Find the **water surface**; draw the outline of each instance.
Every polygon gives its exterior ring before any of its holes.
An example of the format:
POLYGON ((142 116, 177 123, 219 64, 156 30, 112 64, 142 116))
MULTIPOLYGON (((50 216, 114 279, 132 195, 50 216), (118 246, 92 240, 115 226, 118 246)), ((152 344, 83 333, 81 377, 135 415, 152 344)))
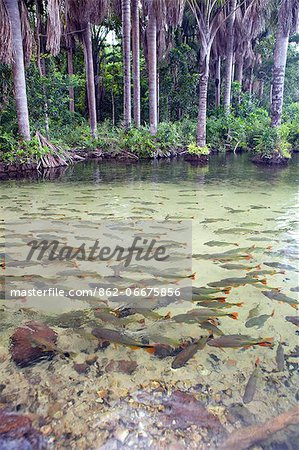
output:
POLYGON ((110 345, 106 350, 96 351, 97 343, 72 325, 72 311, 82 310, 86 316, 86 331, 90 320, 108 328, 124 329, 136 338, 160 343, 189 340, 208 334, 207 330, 194 323, 175 323, 171 319, 177 312, 186 313, 189 309, 171 303, 154 311, 170 319, 161 321, 137 316, 125 323, 106 323, 93 317, 94 302, 82 299, 60 301, 53 307, 35 308, 27 298, 1 311, 0 380, 5 385, 0 402, 9 403, 23 412, 37 414, 45 423, 43 431, 56 448, 65 448, 69 445, 81 448, 117 448, 129 446, 136 448, 160 448, 180 441, 180 448, 206 446, 204 434, 198 442, 200 431, 180 432, 173 425, 174 434, 164 430, 149 399, 140 401, 139 392, 152 396, 154 391, 170 392, 178 390, 192 394, 218 415, 229 430, 244 423, 235 417, 229 422, 228 413, 234 405, 241 405, 246 384, 258 358, 261 371, 255 398, 245 407, 259 423, 295 405, 298 380, 296 352, 298 337, 296 326, 285 320, 285 316, 296 316, 298 276, 298 172, 295 157, 288 167, 276 169, 252 165, 246 155, 212 156, 209 166, 200 167, 181 161, 157 161, 129 164, 88 162, 71 167, 58 177, 35 179, 6 180, 1 183, 1 197, 2 221, 43 219, 52 220, 125 220, 152 219, 158 221, 175 219, 192 221, 192 236, 193 270, 196 274, 195 287, 219 284, 219 289, 230 288, 225 294, 226 302, 237 304, 224 311, 238 314, 237 321, 228 316, 219 317, 218 327, 225 335, 241 333, 256 338, 273 338, 274 348, 259 346, 238 349, 206 347, 195 355, 186 366, 176 370, 171 369, 172 357, 160 359, 142 350, 135 351, 127 347, 110 345), (74 359, 55 358, 25 369, 18 369, 9 359, 9 339, 16 327, 32 319, 49 323, 62 313, 70 313, 67 323, 51 322, 59 337, 59 346, 74 353, 74 359), (78 374, 73 367, 73 362, 84 363, 86 356, 96 353, 98 360, 85 374, 78 374), (122 373, 113 362, 122 360, 136 363, 131 374, 122 373), (279 342, 284 346, 284 370, 278 371, 276 355, 279 342), (288 302, 275 300, 264 295, 263 291, 280 293, 289 298, 288 302), (257 326, 248 326, 249 316, 257 318, 257 326), (245 277, 252 279, 240 286, 240 279, 245 277), (235 248, 229 257, 220 255, 235 248), (107 419, 113 424, 107 428, 107 419))

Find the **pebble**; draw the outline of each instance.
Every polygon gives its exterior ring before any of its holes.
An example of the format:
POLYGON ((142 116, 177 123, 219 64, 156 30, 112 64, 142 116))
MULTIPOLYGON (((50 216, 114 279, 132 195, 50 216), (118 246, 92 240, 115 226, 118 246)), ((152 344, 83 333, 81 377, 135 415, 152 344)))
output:
POLYGON ((119 441, 122 443, 124 443, 129 434, 129 431, 127 429, 120 427, 118 427, 114 432, 114 437, 119 441))

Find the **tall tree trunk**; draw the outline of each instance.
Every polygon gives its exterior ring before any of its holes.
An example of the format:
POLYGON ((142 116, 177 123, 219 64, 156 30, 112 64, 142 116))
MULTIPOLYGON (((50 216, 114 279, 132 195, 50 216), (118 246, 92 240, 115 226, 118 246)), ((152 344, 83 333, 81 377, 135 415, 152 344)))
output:
POLYGON ((13 74, 15 95, 19 134, 25 140, 30 140, 30 133, 29 118, 27 97, 26 88, 25 71, 24 60, 23 45, 20 14, 18 3, 18 0, 5 0, 7 11, 11 24, 13 44, 13 55, 12 70, 13 74))
POLYGON ((91 33, 90 28, 90 24, 88 23, 85 30, 83 32, 83 41, 84 57, 86 74, 87 90, 87 94, 88 104, 91 135, 95 139, 97 135, 97 124, 96 103, 95 90, 94 69, 92 49, 91 33))
MULTIPOLYGON (((68 47, 67 50, 67 60, 68 74, 70 77, 74 74, 73 63, 73 51, 71 47, 68 47)), ((74 92, 74 88, 75 87, 71 86, 69 88, 69 111, 73 113, 75 110, 74 103, 75 99, 74 92)))
POLYGON ((215 80, 215 103, 216 107, 219 107, 220 106, 221 96, 221 57, 219 56, 216 61, 215 80))
MULTIPOLYGON (((44 57, 40 57, 46 53, 45 44, 46 27, 44 26, 42 18, 43 18, 43 6, 41 2, 37 0, 36 2, 36 15, 37 19, 36 30, 37 54, 36 56, 37 60, 37 66, 41 77, 46 77, 46 61, 44 57)), ((47 92, 47 88, 43 83, 42 88, 44 99, 44 110, 45 126, 45 130, 47 138, 49 138, 49 118, 48 109, 47 92)))
POLYGON ((285 76, 285 72, 287 56, 289 33, 284 33, 282 28, 282 24, 279 24, 276 39, 274 54, 274 61, 272 81, 272 92, 271 115, 271 123, 273 127, 279 126, 281 123, 281 118, 283 103, 284 86, 285 76))
POLYGON ((197 138, 197 145, 202 148, 206 146, 206 132, 207 110, 207 102, 208 80, 208 70, 200 76, 199 87, 199 104, 198 115, 197 138))
POLYGON ((238 97, 238 103, 240 103, 241 99, 242 86, 243 82, 243 75, 244 59, 242 54, 238 55, 237 54, 236 60, 235 79, 239 84, 238 97))
POLYGON ((131 4, 130 0, 122 0, 122 31, 123 53, 124 77, 124 122, 126 130, 130 129, 131 123, 131 4))
POLYGON ((225 83, 224 94, 224 110, 227 115, 230 112, 231 100, 232 71, 233 67, 233 60, 234 38, 234 26, 235 18, 236 0, 230 0, 230 8, 229 10, 230 16, 228 19, 227 28, 228 32, 227 37, 226 59, 225 72, 225 78, 224 85, 225 83))
POLYGON ((115 126, 115 101, 113 87, 111 89, 111 95, 112 111, 112 125, 115 126))
POLYGON ((157 69, 157 121, 158 125, 160 121, 160 76, 159 69, 157 69))
POLYGON ((253 65, 250 69, 249 84, 249 95, 251 99, 253 92, 254 75, 254 67, 253 65))
POLYGON ((236 57, 236 64, 235 77, 235 81, 239 82, 242 90, 243 76, 244 58, 242 54, 238 54, 236 57))
POLYGON ((259 95, 260 99, 262 99, 264 92, 264 80, 259 80, 259 95))
POLYGON ((134 105, 134 122, 136 127, 139 128, 141 120, 140 97, 140 40, 139 17, 139 0, 132 0, 132 40, 133 62, 133 87, 134 97, 133 101, 134 105))
POLYGON ((148 66, 149 88, 149 105, 150 131, 152 135, 156 135, 157 131, 158 118, 157 113, 157 23, 155 13, 153 9, 154 8, 150 8, 149 15, 149 19, 147 31, 148 47, 148 66))

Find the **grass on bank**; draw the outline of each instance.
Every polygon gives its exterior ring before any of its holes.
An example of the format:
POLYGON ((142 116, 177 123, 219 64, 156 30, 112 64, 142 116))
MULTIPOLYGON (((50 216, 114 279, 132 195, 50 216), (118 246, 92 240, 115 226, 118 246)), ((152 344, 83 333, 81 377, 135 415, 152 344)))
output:
MULTIPOLYGON (((270 119, 266 111, 261 108, 256 108, 243 117, 233 115, 225 116, 221 110, 215 111, 207 120, 207 138, 208 146, 203 148, 197 147, 195 140, 197 124, 195 120, 187 119, 177 122, 160 123, 157 136, 152 136, 146 126, 139 129, 133 128, 126 133, 122 127, 113 127, 109 121, 98 124, 98 135, 96 139, 91 138, 87 122, 75 117, 68 124, 50 123, 50 141, 63 150, 74 149, 102 149, 104 153, 113 154, 126 150, 141 158, 169 157, 183 149, 192 155, 207 155, 211 150, 220 152, 244 150, 249 151, 264 158, 270 158, 277 153, 286 158, 291 158, 291 151, 299 151, 299 103, 293 103, 286 110, 284 114, 284 122, 280 127, 271 128, 270 119)), ((7 163, 25 163, 31 161, 36 161, 49 152, 49 148, 41 148, 37 138, 33 137, 30 142, 23 142, 12 134, 0 128, 0 158, 7 163)))

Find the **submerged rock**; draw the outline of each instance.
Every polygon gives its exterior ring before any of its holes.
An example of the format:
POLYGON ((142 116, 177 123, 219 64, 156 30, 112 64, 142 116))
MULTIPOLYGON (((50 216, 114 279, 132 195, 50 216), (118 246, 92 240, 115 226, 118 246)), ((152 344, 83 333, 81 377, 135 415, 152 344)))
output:
POLYGON ((220 434, 224 433, 224 429, 218 417, 207 410, 205 406, 192 395, 181 391, 174 391, 171 396, 164 400, 163 404, 166 408, 164 413, 164 417, 169 424, 169 425, 184 429, 193 424, 199 427, 206 428, 220 434))
POLYGON ((11 338, 11 343, 10 350, 12 359, 15 363, 17 365, 21 367, 27 367, 41 360, 50 359, 54 356, 55 352, 54 350, 57 340, 57 334, 45 324, 33 321, 29 321, 24 326, 17 328, 11 338), (42 345, 37 345, 39 341, 42 345))
POLYGON ((2 409, 0 411, 0 446, 1 450, 41 450, 47 448, 46 442, 41 433, 40 433, 32 427, 32 423, 30 418, 26 416, 8 412, 2 409))
POLYGON ((90 366, 86 363, 74 363, 73 367, 76 372, 80 374, 87 374, 90 368, 90 366))
POLYGON ((288 164, 290 158, 283 157, 279 152, 274 152, 271 156, 269 155, 264 155, 260 154, 255 156, 252 158, 252 162, 256 164, 262 164, 278 166, 279 165, 284 165, 288 164))
POLYGON ((106 373, 107 372, 119 372, 131 375, 136 369, 138 365, 137 365, 136 361, 125 360, 121 360, 115 361, 116 360, 111 360, 107 365, 105 368, 106 373))

